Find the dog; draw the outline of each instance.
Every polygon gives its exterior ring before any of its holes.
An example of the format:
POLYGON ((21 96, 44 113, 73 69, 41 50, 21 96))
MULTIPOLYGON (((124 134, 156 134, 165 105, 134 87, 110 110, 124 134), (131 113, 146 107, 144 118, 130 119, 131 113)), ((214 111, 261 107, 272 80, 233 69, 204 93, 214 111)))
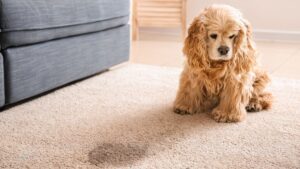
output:
POLYGON ((186 57, 186 63, 180 78, 179 87, 174 104, 174 112, 180 114, 192 114, 200 112, 211 112, 212 118, 218 122, 238 122, 245 119, 247 112, 257 112, 263 110, 267 110, 271 108, 273 98, 272 94, 265 90, 270 81, 269 75, 259 67, 258 56, 254 41, 252 39, 252 29, 250 23, 244 18, 239 10, 227 5, 213 5, 204 9, 193 21, 189 28, 187 37, 185 38, 183 52, 186 57))

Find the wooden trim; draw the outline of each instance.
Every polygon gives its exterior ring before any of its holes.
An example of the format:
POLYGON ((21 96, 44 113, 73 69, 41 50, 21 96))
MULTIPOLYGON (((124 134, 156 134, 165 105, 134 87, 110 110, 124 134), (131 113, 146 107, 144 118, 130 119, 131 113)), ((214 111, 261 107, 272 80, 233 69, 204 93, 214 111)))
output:
POLYGON ((186 30, 187 32, 186 28, 187 30, 186 25, 186 0, 182 0, 182 12, 181 16, 182 24, 181 22, 182 26, 182 38, 184 41, 186 34, 186 30))
POLYGON ((133 15, 132 20, 132 39, 135 40, 133 41, 138 40, 139 31, 138 24, 137 9, 137 1, 139 0, 133 0, 133 12, 132 17, 133 15))
POLYGON ((182 31, 182 38, 185 38, 186 34, 186 0, 133 0, 133 20, 132 18, 133 26, 133 40, 137 40, 139 33, 139 27, 159 27, 168 28, 181 27, 182 31))
POLYGON ((183 0, 138 0, 141 2, 180 2, 183 0))

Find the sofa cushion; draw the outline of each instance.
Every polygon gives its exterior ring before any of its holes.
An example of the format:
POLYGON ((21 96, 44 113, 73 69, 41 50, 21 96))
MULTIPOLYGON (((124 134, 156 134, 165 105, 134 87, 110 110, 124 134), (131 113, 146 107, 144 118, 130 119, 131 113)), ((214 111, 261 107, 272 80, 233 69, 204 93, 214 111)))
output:
POLYGON ((68 83, 94 74, 122 62, 128 60, 129 54, 129 25, 119 27, 99 32, 93 33, 50 41, 33 45, 4 49, 3 51, 5 59, 6 89, 6 103, 13 103, 47 91, 58 87, 68 83))
POLYGON ((73 36, 83 34, 95 32, 104 30, 110 28, 117 27, 121 25, 124 25, 128 23, 129 17, 127 16, 122 16, 124 17, 120 17, 106 20, 102 21, 84 24, 64 27, 36 30, 16 31, 4 32, 0 33, 0 40, 1 48, 4 49, 9 47, 13 47, 38 43, 61 38, 73 36))
POLYGON ((4 105, 5 103, 5 95, 4 84, 5 86, 4 81, 4 66, 3 57, 1 53, 0 54, 0 107, 4 105))
POLYGON ((0 0, 0 26, 3 31, 33 30, 38 29, 45 29, 49 28, 60 27, 83 24, 101 21, 122 16, 125 16, 129 14, 129 0, 0 0))

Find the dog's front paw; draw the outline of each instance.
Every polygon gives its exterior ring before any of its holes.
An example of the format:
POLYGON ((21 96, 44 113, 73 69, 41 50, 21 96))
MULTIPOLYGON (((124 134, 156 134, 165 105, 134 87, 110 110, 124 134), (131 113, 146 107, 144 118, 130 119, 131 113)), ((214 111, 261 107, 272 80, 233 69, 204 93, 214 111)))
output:
POLYGON ((262 110, 263 109, 261 104, 258 102, 251 101, 246 107, 246 110, 249 112, 258 112, 262 110))
POLYGON ((192 114, 192 113, 186 110, 181 109, 177 108, 174 108, 174 112, 177 114, 183 115, 187 115, 192 114))
POLYGON ((215 121, 220 122, 226 123, 233 122, 238 122, 242 121, 245 117, 246 116, 246 112, 240 111, 242 112, 234 113, 228 113, 221 111, 217 109, 214 109, 212 113, 212 116, 215 121))
POLYGON ((188 107, 180 105, 175 105, 173 109, 173 110, 176 114, 185 115, 190 115, 195 113, 191 110, 193 109, 188 108, 188 107))

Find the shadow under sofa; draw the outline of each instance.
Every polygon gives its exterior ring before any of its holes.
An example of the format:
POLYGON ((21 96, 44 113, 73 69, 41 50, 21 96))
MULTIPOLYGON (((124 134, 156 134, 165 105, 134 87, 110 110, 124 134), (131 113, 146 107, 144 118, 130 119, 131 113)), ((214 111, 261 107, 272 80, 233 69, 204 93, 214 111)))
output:
POLYGON ((1 12, 0 21, 1 31, 0 35, 1 39, 0 70, 0 107, 16 103, 72 82, 92 75, 107 69, 110 67, 128 60, 130 43, 129 36, 130 29, 128 24, 129 16, 129 0, 89 0, 85 1, 79 0, 64 0, 55 2, 46 0, 0 0, 1 5, 0 8, 1 12))

